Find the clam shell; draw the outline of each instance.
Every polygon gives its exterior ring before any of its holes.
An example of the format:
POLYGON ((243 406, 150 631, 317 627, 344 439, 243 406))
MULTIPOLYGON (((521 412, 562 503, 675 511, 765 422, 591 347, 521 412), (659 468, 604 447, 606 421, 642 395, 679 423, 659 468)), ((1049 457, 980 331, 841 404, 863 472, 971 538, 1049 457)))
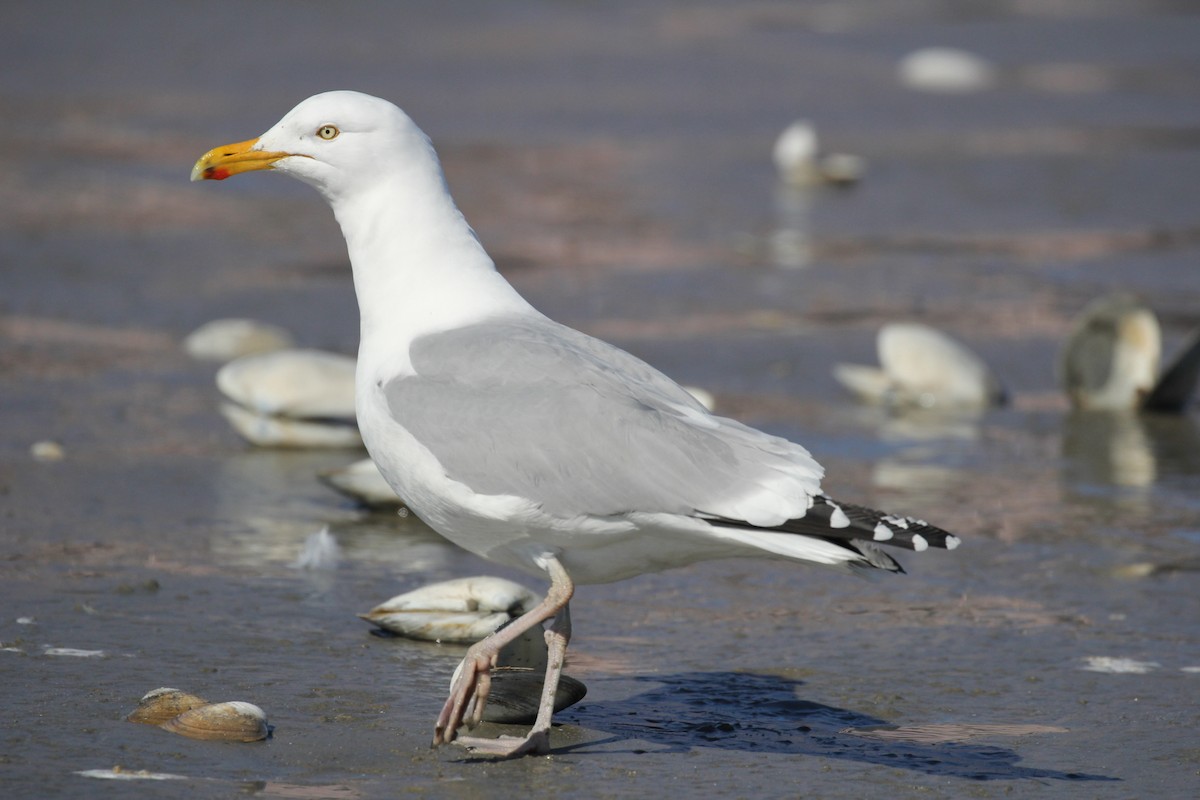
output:
POLYGON ((490 634, 503 624, 536 605, 540 598, 524 586, 504 579, 490 576, 479 576, 436 583, 393 597, 364 614, 359 614, 360 618, 400 635, 419 639, 447 642, 475 642, 490 634))
POLYGON ((183 713, 208 704, 208 700, 175 688, 163 687, 150 691, 140 699, 136 708, 124 718, 130 722, 159 725, 183 713))
POLYGON ((184 350, 194 358, 221 362, 247 355, 278 350, 293 347, 293 339, 286 330, 277 326, 251 319, 234 318, 213 320, 196 329, 184 340, 184 350))
POLYGON ((881 368, 840 363, 834 367, 834 375, 842 385, 866 401, 905 407, 976 409, 1004 403, 1006 394, 1003 386, 981 358, 961 343, 938 330, 918 323, 892 323, 882 327, 877 336, 877 347, 881 368))
POLYGON ((224 403, 220 408, 221 413, 236 431, 251 444, 267 447, 317 447, 346 448, 362 446, 361 434, 352 419, 328 420, 301 419, 281 416, 263 415, 232 403, 224 403))
POLYGON ((243 701, 227 701, 194 708, 162 723, 160 728, 195 739, 243 742, 259 741, 268 737, 269 729, 265 713, 257 706, 243 701))
MULTIPOLYGON (((482 716, 483 721, 506 724, 528 724, 535 720, 539 706, 544 677, 541 671, 509 667, 498 667, 492 670, 491 691, 482 716)), ((583 682, 566 675, 561 675, 555 697, 554 709, 556 713, 577 703, 586 695, 587 689, 583 682)))
POLYGON ((1064 390, 1074 407, 1089 410, 1125 410, 1137 408, 1144 397, 1152 391, 1157 381, 1161 355, 1161 328, 1154 312, 1131 295, 1118 294, 1094 300, 1076 319, 1060 354, 1059 374, 1064 390))
POLYGON ((354 419, 354 387, 355 359, 344 355, 311 349, 289 349, 241 357, 223 366, 217 373, 216 380, 219 391, 237 404, 262 414, 304 418, 335 419, 354 419))

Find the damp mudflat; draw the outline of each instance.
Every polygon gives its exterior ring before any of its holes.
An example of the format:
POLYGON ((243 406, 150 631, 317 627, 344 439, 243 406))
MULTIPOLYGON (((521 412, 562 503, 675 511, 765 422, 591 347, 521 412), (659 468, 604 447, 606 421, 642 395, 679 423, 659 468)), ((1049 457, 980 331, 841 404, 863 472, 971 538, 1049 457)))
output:
POLYGON ((156 2, 3 7, 0 276, 0 792, 9 797, 711 797, 1179 797, 1194 794, 1200 772, 1200 428, 1197 410, 1180 417, 1072 414, 1055 383, 1055 355, 1073 317, 1095 296, 1135 291, 1160 315, 1168 355, 1200 321, 1200 19, 1187 3, 1045 4, 718 3, 206 4, 186 11, 156 2), (375 637, 357 615, 393 595, 437 580, 484 573, 541 583, 491 566, 446 544, 414 518, 364 511, 316 481, 316 473, 362 458, 362 452, 257 450, 241 442, 218 414, 213 365, 184 355, 182 337, 211 318, 249 316, 287 327, 303 345, 354 353, 357 318, 341 237, 324 204, 304 187, 266 175, 191 186, 187 170, 207 148, 259 134, 301 98, 328 88, 355 88, 398 101, 437 142, 456 198, 507 276, 550 316, 613 341, 716 397, 718 411, 805 443, 826 466, 831 494, 927 518, 963 536, 960 550, 900 555, 909 574, 870 581, 765 560, 709 563, 577 592, 568 673, 588 684, 588 697, 557 717, 552 756, 498 764, 427 744, 461 647, 375 637), (831 378, 835 362, 871 362, 877 327, 904 318, 938 326, 974 347, 1007 382, 1014 403, 976 416, 901 415, 855 405, 831 378), (264 708, 274 736, 252 745, 197 741, 122 720, 144 693, 164 685, 264 708), (775 136, 797 116, 814 120, 827 147, 866 158, 860 186, 798 193, 780 188, 768 155, 775 136), (894 65, 909 51, 934 44, 968 48, 998 67, 987 91, 944 95, 900 87, 894 65), (340 556, 320 569, 298 567, 309 537, 328 526, 340 556))

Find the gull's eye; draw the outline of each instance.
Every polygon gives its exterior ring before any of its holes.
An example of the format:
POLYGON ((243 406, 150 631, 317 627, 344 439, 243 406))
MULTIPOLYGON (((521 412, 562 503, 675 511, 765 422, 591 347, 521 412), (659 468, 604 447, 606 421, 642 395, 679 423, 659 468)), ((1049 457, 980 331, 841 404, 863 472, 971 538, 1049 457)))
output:
POLYGON ((336 126, 332 125, 324 125, 317 129, 317 136, 322 139, 327 140, 331 140, 337 137, 340 132, 336 126))

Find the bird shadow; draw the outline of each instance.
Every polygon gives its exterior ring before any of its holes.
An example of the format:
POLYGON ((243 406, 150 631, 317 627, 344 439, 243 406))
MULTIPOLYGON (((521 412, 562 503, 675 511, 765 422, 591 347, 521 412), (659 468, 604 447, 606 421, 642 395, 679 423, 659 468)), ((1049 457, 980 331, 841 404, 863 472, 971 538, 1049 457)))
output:
POLYGON ((636 742, 635 752, 686 752, 699 747, 752 752, 818 756, 894 767, 934 775, 980 780, 1023 780, 1116 781, 1113 777, 1019 766, 1020 756, 1012 750, 991 745, 956 742, 923 743, 871 736, 870 730, 886 729, 889 723, 869 715, 799 699, 796 690, 803 682, 769 675, 720 671, 636 677, 632 680, 654 685, 624 700, 584 702, 559 715, 559 720, 609 734, 607 738, 556 749, 556 753, 581 752, 622 741, 636 742))

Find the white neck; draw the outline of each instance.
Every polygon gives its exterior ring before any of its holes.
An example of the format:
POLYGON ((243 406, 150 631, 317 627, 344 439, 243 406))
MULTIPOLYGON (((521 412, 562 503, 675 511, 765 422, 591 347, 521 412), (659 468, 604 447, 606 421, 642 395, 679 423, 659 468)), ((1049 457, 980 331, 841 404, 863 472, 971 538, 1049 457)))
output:
POLYGON ((350 196, 328 197, 347 243, 361 318, 360 360, 377 352, 395 354, 421 334, 451 329, 497 315, 537 313, 499 273, 450 196, 436 161, 384 177, 350 196))

